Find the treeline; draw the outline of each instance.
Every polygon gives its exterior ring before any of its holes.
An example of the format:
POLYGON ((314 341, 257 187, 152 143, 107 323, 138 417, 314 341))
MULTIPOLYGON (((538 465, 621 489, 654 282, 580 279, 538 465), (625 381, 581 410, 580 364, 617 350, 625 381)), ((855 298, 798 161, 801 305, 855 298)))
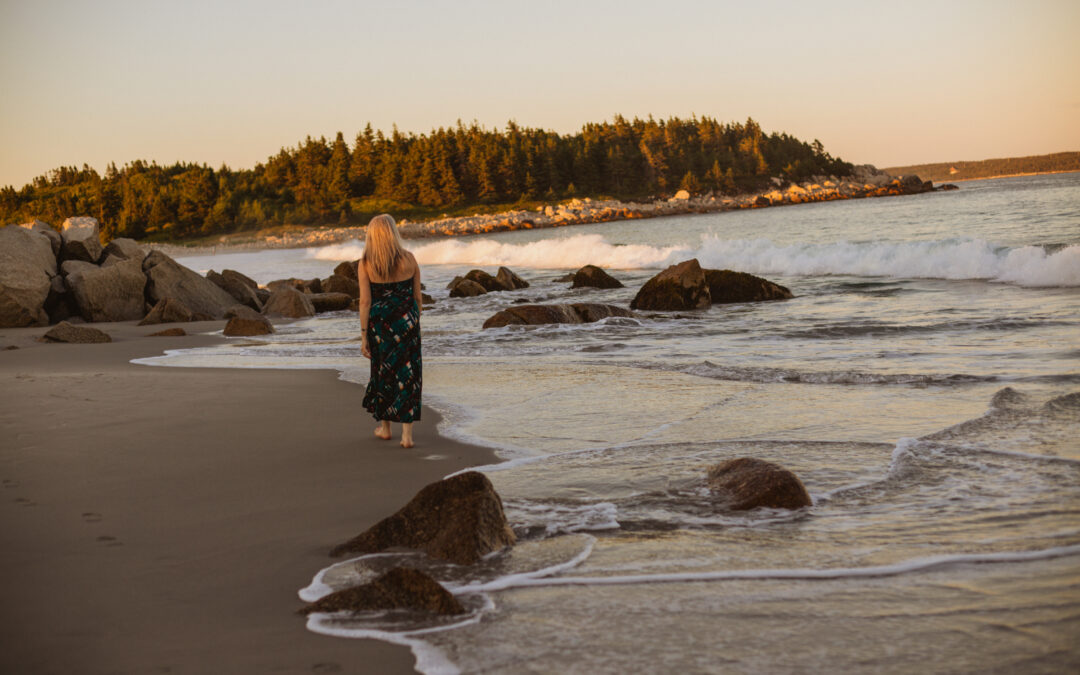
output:
POLYGON ((884 170, 894 175, 915 174, 926 180, 941 181, 987 178, 1013 175, 1080 171, 1080 152, 1064 152, 1044 155, 1022 157, 926 164, 902 167, 892 167, 884 170))
POLYGON ((340 131, 334 140, 308 138, 295 148, 285 148, 250 171, 191 164, 164 166, 139 160, 118 168, 111 163, 102 176, 89 166, 57 168, 18 190, 9 186, 0 190, 0 223, 38 219, 56 223, 71 215, 93 215, 109 237, 180 239, 283 224, 359 224, 378 211, 408 212, 412 208, 456 210, 477 205, 556 200, 572 196, 607 196, 626 199, 668 195, 679 189, 733 194, 762 187, 772 175, 797 180, 814 175, 849 175, 853 166, 827 154, 819 141, 807 143, 783 133, 765 134, 755 121, 723 124, 709 118, 628 120, 618 115, 612 122, 585 125, 579 133, 564 135, 509 123, 504 131, 486 129, 475 123, 439 129, 421 135, 376 131, 369 124, 349 145, 340 131))

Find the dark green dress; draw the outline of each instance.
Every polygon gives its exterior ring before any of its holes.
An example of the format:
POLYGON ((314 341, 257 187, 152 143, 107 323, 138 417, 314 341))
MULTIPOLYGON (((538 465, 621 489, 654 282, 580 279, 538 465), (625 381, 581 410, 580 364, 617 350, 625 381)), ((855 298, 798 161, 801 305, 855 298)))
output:
POLYGON ((372 300, 367 331, 368 344, 371 352, 370 377, 363 402, 364 407, 379 421, 412 422, 421 420, 422 369, 419 312, 413 293, 413 280, 409 278, 398 282, 384 283, 370 282, 372 300))

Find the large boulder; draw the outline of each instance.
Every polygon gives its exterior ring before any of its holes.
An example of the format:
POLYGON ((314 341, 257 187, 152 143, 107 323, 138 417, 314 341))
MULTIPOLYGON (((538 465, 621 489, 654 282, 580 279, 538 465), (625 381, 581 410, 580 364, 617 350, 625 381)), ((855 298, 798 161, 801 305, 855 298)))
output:
POLYGON ((712 304, 734 303, 789 299, 794 297, 789 289, 762 278, 750 274, 728 270, 704 270, 712 304))
POLYGON ((507 267, 500 267, 497 272, 495 279, 505 290, 515 290, 529 287, 529 283, 520 278, 519 276, 507 267))
POLYGON ((261 311, 262 305, 256 292, 257 285, 247 277, 232 270, 225 270, 221 274, 211 270, 206 275, 207 279, 229 294, 235 301, 247 306, 256 311, 261 311))
POLYGON ((315 309, 308 295, 292 288, 282 288, 273 291, 263 308, 263 313, 268 316, 273 316, 291 318, 303 318, 315 316, 315 309))
POLYGON ((758 507, 796 509, 812 505, 812 501, 803 484, 794 473, 775 464, 754 458, 736 458, 713 466, 708 472, 707 483, 710 490, 719 494, 728 507, 734 510, 746 510, 758 507))
POLYGON ((351 540, 334 548, 330 555, 339 556, 349 553, 375 553, 391 548, 419 549, 431 557, 463 565, 473 564, 487 554, 514 545, 516 538, 505 517, 501 500, 486 476, 477 472, 469 471, 432 483, 425 487, 402 509, 351 540))
POLYGON ((62 239, 60 233, 48 223, 40 220, 36 220, 26 223, 20 224, 21 227, 45 236, 49 240, 54 257, 59 257, 62 246, 62 239))
POLYGON ((210 281, 172 259, 163 253, 155 250, 146 256, 143 262, 143 268, 147 278, 146 296, 151 302, 156 303, 167 298, 178 300, 194 314, 207 316, 213 319, 221 319, 227 309, 236 303, 236 299, 210 281))
POLYGON ((75 217, 66 219, 61 228, 62 249, 60 258, 64 260, 78 260, 87 262, 96 263, 101 259, 103 250, 100 240, 100 235, 98 221, 91 217, 75 217))
POLYGON ((287 279, 282 279, 271 281, 266 284, 266 288, 272 292, 278 290, 290 288, 303 292, 304 290, 305 280, 294 278, 287 279))
POLYGON ((52 279, 57 273, 56 261, 49 240, 40 234, 18 226, 12 225, 0 229, 0 327, 16 327, 49 324, 49 317, 44 305, 50 293, 52 279))
POLYGON ((631 309, 662 311, 682 311, 708 308, 711 304, 711 297, 704 273, 697 259, 690 259, 668 268, 652 278, 641 288, 631 303, 631 309))
POLYGON ((228 310, 225 315, 228 321, 223 331, 224 336, 250 336, 265 335, 274 333, 275 329, 271 322, 263 315, 243 304, 234 306, 228 310))
POLYGON ((180 301, 172 298, 164 298, 155 304, 139 324, 140 326, 167 323, 189 322, 195 320, 193 312, 180 301))
POLYGON ((345 310, 349 309, 352 299, 347 293, 312 293, 308 297, 314 308, 316 313, 345 310))
POLYGON ((74 299, 80 315, 88 322, 123 321, 142 319, 145 313, 145 289, 147 280, 142 268, 142 261, 138 257, 130 259, 115 259, 108 267, 100 267, 80 261, 70 260, 64 262, 65 282, 74 299))
POLYGON ((537 305, 533 304, 518 305, 503 310, 488 318, 483 325, 483 329, 514 325, 535 325, 557 323, 567 323, 574 324, 589 323, 613 316, 620 317, 636 317, 633 312, 621 307, 596 303, 576 303, 572 304, 537 305))
POLYGON ((456 278, 451 287, 449 295, 451 298, 466 297, 474 297, 485 294, 488 292, 481 283, 465 278, 456 278))
POLYGON ((113 341, 108 334, 96 328, 88 326, 78 326, 62 321, 43 335, 42 341, 49 342, 76 343, 105 343, 113 341))
POLYGON ((455 615, 465 613, 465 609, 453 595, 431 577, 413 568, 401 567, 392 569, 371 582, 332 593, 300 610, 301 615, 320 612, 391 610, 398 609, 419 610, 441 615, 455 615))
POLYGON ((333 274, 342 276, 353 280, 354 281, 358 281, 358 267, 360 262, 358 259, 353 261, 346 261, 341 263, 335 267, 333 274))
POLYGON ((104 247, 102 266, 107 266, 123 260, 137 260, 141 263, 147 254, 147 250, 132 239, 126 238, 118 238, 112 240, 104 247))
POLYGON ((359 298, 359 285, 354 271, 354 275, 350 277, 340 274, 336 272, 328 278, 321 281, 321 291, 327 293, 344 293, 353 298, 359 298))
POLYGON ((624 285, 601 268, 593 265, 586 265, 580 269, 573 275, 571 288, 589 287, 603 289, 611 289, 624 287, 624 285))

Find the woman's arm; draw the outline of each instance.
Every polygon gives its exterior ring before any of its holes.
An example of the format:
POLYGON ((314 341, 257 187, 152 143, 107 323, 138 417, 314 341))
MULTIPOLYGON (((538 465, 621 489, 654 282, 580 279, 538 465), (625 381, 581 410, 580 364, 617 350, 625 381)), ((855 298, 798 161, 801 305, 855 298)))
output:
POLYGON ((414 297, 418 310, 418 314, 423 312, 423 305, 421 287, 421 273, 420 268, 414 256, 410 253, 409 255, 414 267, 413 282, 413 291, 414 297))
POLYGON ((370 316, 371 300, 371 293, 370 282, 363 261, 359 261, 357 272, 359 288, 358 313, 360 317, 362 333, 362 354, 370 359, 371 355, 367 337, 367 330, 370 316))

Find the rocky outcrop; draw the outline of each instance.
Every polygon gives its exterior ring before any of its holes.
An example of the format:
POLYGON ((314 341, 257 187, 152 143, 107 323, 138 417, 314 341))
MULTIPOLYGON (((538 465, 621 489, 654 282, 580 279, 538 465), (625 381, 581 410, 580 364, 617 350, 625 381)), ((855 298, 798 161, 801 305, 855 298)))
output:
POLYGON ((328 292, 324 293, 314 293, 307 296, 312 304, 316 313, 320 313, 345 310, 349 308, 352 299, 347 293, 341 293, 328 292))
POLYGON ((58 273, 50 242, 44 235, 18 226, 8 226, 0 229, 0 327, 16 327, 49 324, 49 316, 45 309, 45 303, 49 296, 53 277, 58 273))
POLYGON ((282 279, 271 281, 266 284, 266 288, 272 292, 279 290, 290 288, 304 293, 304 289, 305 281, 297 278, 291 278, 287 279, 282 279))
POLYGON ((639 291, 630 305, 631 309, 659 311, 682 311, 708 308, 711 304, 711 296, 704 272, 695 258, 669 267, 648 281, 639 291))
POLYGON ((117 238, 109 242, 104 248, 102 260, 102 267, 107 266, 116 262, 127 260, 137 260, 141 263, 146 256, 147 252, 145 248, 138 244, 135 240, 127 238, 117 238))
POLYGON ((261 311, 262 304, 257 295, 257 285, 253 280, 238 272, 226 269, 220 274, 211 269, 207 274, 206 278, 230 295, 235 301, 247 306, 256 311, 261 311))
POLYGON ((352 281, 358 281, 358 267, 360 262, 358 259, 353 261, 346 261, 338 264, 334 269, 333 274, 354 280, 352 281))
POLYGON ((50 342, 75 343, 105 343, 113 341, 108 334, 96 328, 88 326, 78 326, 62 321, 44 334, 41 341, 50 342))
POLYGON ((789 299, 794 297, 789 289, 762 278, 750 274, 728 270, 704 270, 707 285, 708 285, 712 304, 734 303, 789 299))
POLYGON ((172 298, 164 298, 155 304, 138 325, 151 325, 163 323, 169 323, 188 322, 196 320, 193 312, 180 301, 172 298))
POLYGON ((36 220, 26 223, 20 224, 21 227, 45 236, 49 240, 54 257, 59 257, 62 246, 62 239, 58 231, 49 224, 40 220, 36 220))
POLYGON ((507 267, 500 267, 495 277, 495 281, 505 290, 515 290, 529 287, 529 283, 520 278, 519 276, 507 267))
POLYGON ((601 268, 593 265, 586 265, 577 271, 572 278, 572 288, 593 287, 591 288, 607 289, 622 288, 624 285, 601 268))
POLYGON ((350 277, 336 272, 326 279, 322 280, 321 285, 322 292, 327 293, 343 293, 348 295, 352 298, 359 298, 359 285, 354 271, 354 275, 350 277))
POLYGON ((798 477, 790 471, 770 462, 751 458, 739 458, 717 464, 708 471, 707 486, 722 499, 728 507, 734 510, 746 510, 758 507, 796 509, 812 505, 812 500, 798 477))
POLYGON ((99 267, 90 263, 73 260, 63 262, 62 269, 65 274, 65 282, 75 301, 80 316, 88 322, 123 321, 142 319, 145 313, 145 291, 147 280, 142 268, 142 261, 137 257, 129 259, 114 257, 108 266, 99 267))
POLYGON ((97 264, 102 256, 103 251, 101 243, 98 221, 90 217, 75 217, 66 219, 62 226, 60 234, 62 239, 61 260, 78 260, 97 264))
POLYGON ((274 333, 275 329, 271 322, 263 315, 245 305, 235 305, 228 310, 225 315, 228 321, 223 331, 224 336, 250 336, 265 335, 274 333))
POLYGON ((207 316, 213 319, 221 319, 226 309, 237 303, 233 297, 213 283, 191 270, 181 265, 160 251, 154 250, 143 260, 143 269, 147 277, 146 295, 149 301, 155 303, 167 298, 178 300, 193 313, 207 316))
POLYGON ((465 609, 455 597, 431 577, 413 568, 399 567, 391 570, 369 583, 334 592, 298 611, 306 615, 314 612, 363 611, 404 609, 421 611, 442 615, 455 615, 465 613, 465 609))
POLYGON ((263 313, 268 316, 291 318, 307 318, 315 315, 315 309, 308 295, 292 288, 285 287, 273 291, 263 307, 263 313))
POLYGON ((572 324, 591 323, 609 317, 636 317, 633 312, 621 307, 596 303, 576 303, 572 304, 539 305, 531 304, 513 306, 497 313, 485 321, 483 329, 514 325, 534 325, 558 323, 568 323, 572 324))
POLYGON ((516 539, 506 520, 501 501, 487 477, 480 473, 469 471, 427 485, 402 509, 351 540, 334 548, 330 555, 338 556, 350 553, 373 553, 397 547, 421 550, 431 557, 463 565, 473 564, 487 554, 513 545, 516 539))
POLYGON ((488 292, 480 283, 466 278, 459 278, 452 280, 449 294, 451 298, 461 298, 474 297, 485 294, 488 292))
POLYGON ((508 290, 497 278, 482 270, 475 269, 468 272, 464 278, 478 284, 484 288, 485 292, 498 292, 508 290))

